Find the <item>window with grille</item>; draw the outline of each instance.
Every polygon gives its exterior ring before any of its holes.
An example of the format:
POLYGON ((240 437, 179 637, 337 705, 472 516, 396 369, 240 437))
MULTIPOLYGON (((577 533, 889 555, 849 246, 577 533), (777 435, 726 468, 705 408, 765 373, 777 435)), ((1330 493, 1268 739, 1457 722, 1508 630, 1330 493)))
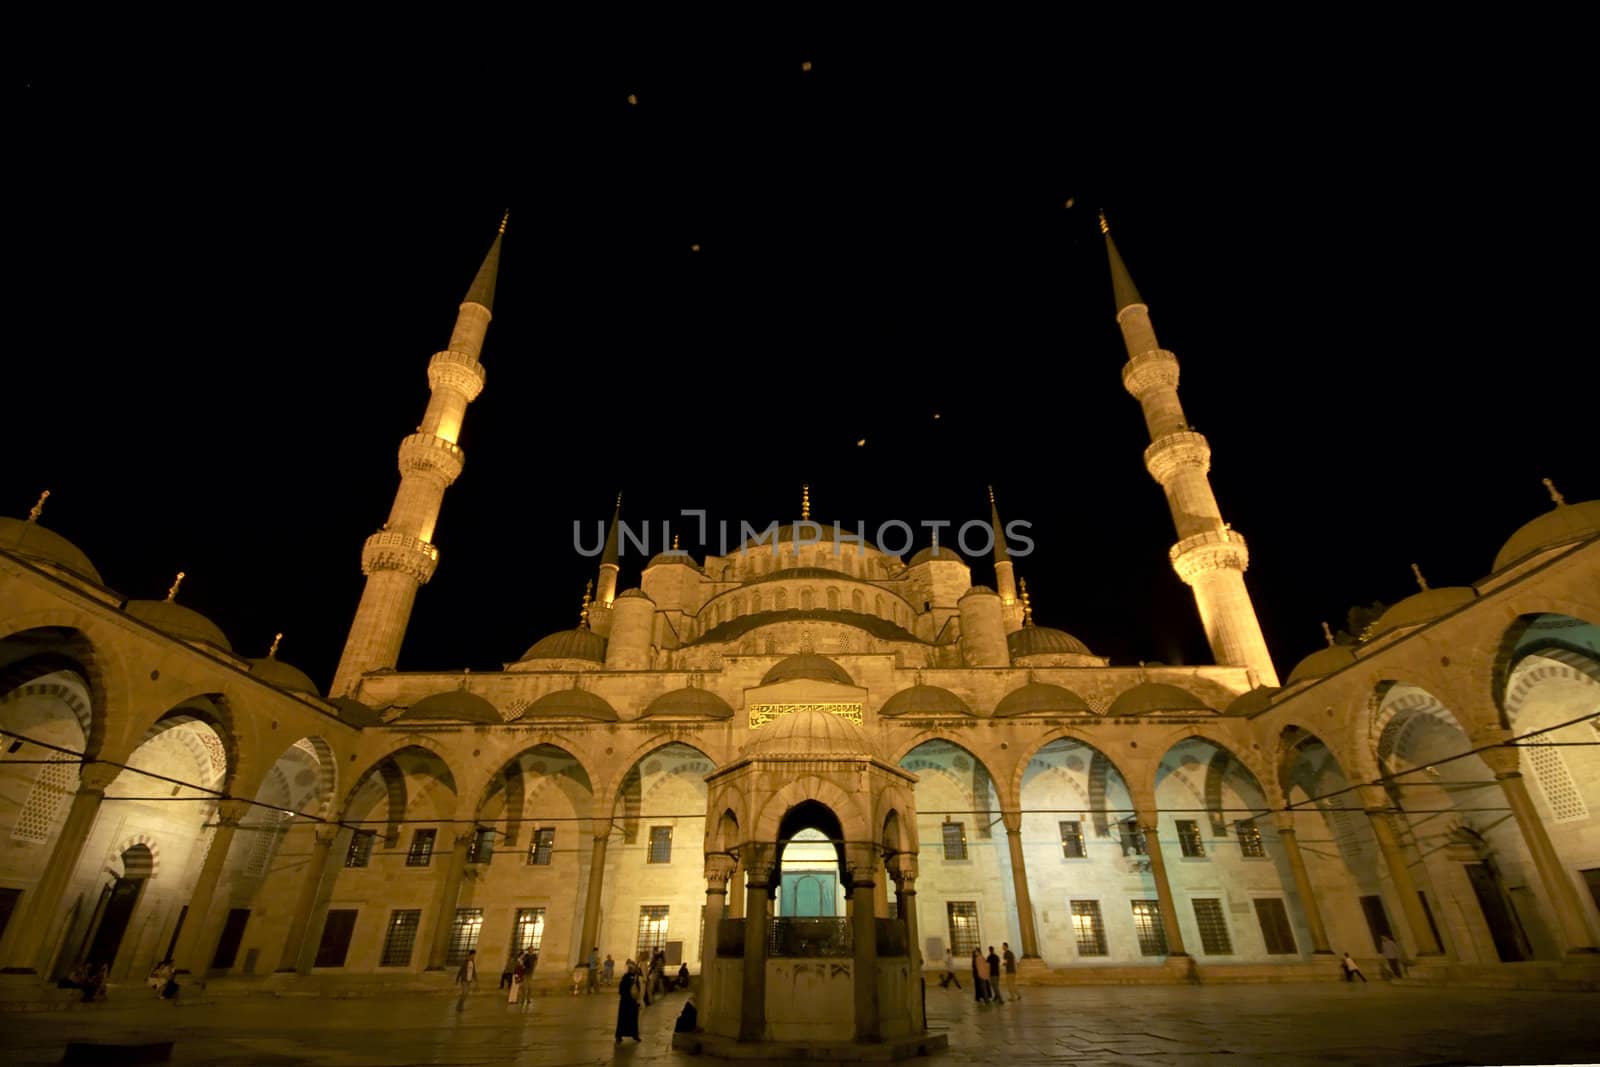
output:
POLYGON ((964 823, 958 822, 945 822, 943 826, 943 847, 945 860, 966 860, 968 856, 964 823))
POLYGON ((1141 954, 1147 956, 1166 955, 1168 951, 1164 928, 1159 910, 1158 900, 1137 900, 1131 902, 1135 927, 1141 954))
POLYGON ((469 845, 467 862, 474 864, 485 864, 490 862, 493 854, 495 829, 480 828, 475 830, 469 845))
POLYGON ((414 867, 425 867, 429 865, 431 860, 436 834, 434 828, 415 831, 405 864, 414 867))
POLYGON ((552 861, 555 828, 541 828, 536 830, 530 843, 528 858, 528 865, 550 865, 552 861))
POLYGON ((970 956, 971 951, 980 944, 977 906, 975 902, 952 901, 947 903, 947 910, 951 949, 952 954, 956 956, 970 956))
POLYGON ((391 912, 379 966, 392 967, 404 967, 409 965, 420 922, 420 909, 400 910, 391 912))
POLYGON ((1195 916, 1201 939, 1203 953, 1209 955, 1232 955, 1231 941, 1220 899, 1216 898, 1199 898, 1192 901, 1195 916))
POLYGON ((672 829, 669 825, 659 827, 651 827, 649 841, 647 863, 670 863, 671 859, 672 829))
POLYGON ((63 801, 74 793, 78 766, 71 756, 61 753, 47 754, 47 761, 41 769, 18 815, 12 834, 18 840, 41 843, 48 840, 63 801))
POLYGON ((1184 857, 1196 858, 1206 856, 1198 822, 1194 820, 1176 820, 1175 823, 1181 852, 1184 857))
POLYGON ((446 960, 447 966, 457 966, 465 960, 468 952, 475 950, 482 924, 483 909, 479 908, 457 908, 452 922, 446 960))
POLYGON ((357 909, 334 909, 328 911, 314 963, 314 967, 344 967, 357 915, 357 909))
POLYGON ((516 913, 510 950, 514 953, 530 951, 536 955, 540 953, 545 925, 545 908, 519 908, 516 913))
POLYGON ((1568 822, 1588 817, 1588 809, 1560 749, 1550 744, 1528 744, 1523 747, 1552 814, 1554 822, 1568 822))
POLYGON ((369 865, 375 837, 374 832, 357 830, 353 833, 345 859, 345 867, 350 868, 364 868, 369 865))
POLYGON ((1086 854, 1084 839, 1079 821, 1061 821, 1059 824, 1064 858, 1085 858, 1086 854))
POLYGON ((1104 956, 1108 954, 1106 938, 1099 900, 1073 900, 1070 905, 1078 955, 1083 956, 1104 956))
POLYGON ((1139 827, 1135 818, 1128 818, 1118 823, 1120 842, 1123 856, 1140 856, 1147 855, 1147 846, 1144 833, 1139 827))
POLYGON ((1262 858, 1266 856, 1262 835, 1259 827, 1254 820, 1240 820, 1235 823, 1237 836, 1241 847, 1241 852, 1244 857, 1262 858))
POLYGON ((1297 948, 1282 898, 1261 898, 1255 900, 1254 904, 1267 952, 1271 954, 1296 954, 1297 948))
POLYGON ((644 968, 657 948, 664 948, 667 937, 669 907, 664 905, 640 907, 636 958, 644 968))

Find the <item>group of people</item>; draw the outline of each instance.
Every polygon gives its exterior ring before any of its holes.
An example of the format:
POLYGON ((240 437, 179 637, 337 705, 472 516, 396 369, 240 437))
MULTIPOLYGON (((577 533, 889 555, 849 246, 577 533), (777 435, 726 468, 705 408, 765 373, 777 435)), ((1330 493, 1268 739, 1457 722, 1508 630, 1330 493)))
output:
MULTIPOLYGON (((1003 979, 1005 995, 1014 1000, 1019 998, 1016 988, 1016 958, 1008 943, 1002 942, 1002 953, 996 953, 995 948, 989 945, 987 956, 975 945, 971 953, 971 974, 976 1001, 1004 1005, 1005 999, 1000 992, 1003 979)), ((940 988, 948 988, 953 984, 957 990, 962 988, 956 973, 952 952, 947 946, 943 960, 943 975, 940 980, 940 988)))
POLYGON ((57 984, 58 988, 81 990, 83 1003, 107 999, 107 982, 109 974, 109 963, 96 966, 92 964, 78 963, 70 971, 67 977, 60 979, 57 984))
MULTIPOLYGON (((1385 934, 1380 938, 1380 953, 1384 960, 1388 979, 1398 979, 1405 977, 1404 962, 1400 947, 1392 936, 1385 934)), ((1341 970, 1345 982, 1354 982, 1358 977, 1363 984, 1368 982, 1358 965, 1348 952, 1344 952, 1340 962, 1341 970)))
MULTIPOLYGON (((689 988, 691 976, 687 964, 682 964, 676 978, 668 980, 665 975, 666 960, 664 951, 658 948, 652 955, 647 969, 631 958, 625 962, 624 973, 618 987, 618 1008, 614 1042, 620 1044, 625 1037, 640 1042, 639 1023, 640 1008, 649 1005, 665 991, 689 988)), ((674 1026, 676 1032, 693 1032, 698 1026, 696 1005, 692 994, 687 1000, 674 1026)))
POLYGON ((531 994, 533 973, 539 956, 529 948, 511 955, 507 964, 507 970, 502 972, 500 988, 508 990, 507 1002, 525 1010, 531 1003, 531 994))

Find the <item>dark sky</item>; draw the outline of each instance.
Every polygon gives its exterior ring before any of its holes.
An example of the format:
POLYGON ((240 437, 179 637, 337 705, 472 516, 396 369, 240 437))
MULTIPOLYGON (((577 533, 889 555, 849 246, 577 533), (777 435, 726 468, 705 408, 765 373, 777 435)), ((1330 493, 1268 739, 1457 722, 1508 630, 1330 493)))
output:
POLYGON ((698 506, 731 523, 795 519, 804 480, 819 518, 879 522, 982 518, 992 482, 1008 518, 1029 521, 1038 550, 1021 561, 1042 623, 1066 628, 1115 661, 1209 662, 1193 602, 1166 562, 1173 531, 1160 491, 1143 470, 1144 423, 1119 380, 1124 359, 1093 210, 1104 207, 1164 344, 1179 355, 1187 414, 1214 446, 1212 481, 1227 519, 1251 541, 1250 587, 1280 673, 1321 644, 1318 621, 1412 592, 1411 561, 1437 586, 1476 581, 1514 528, 1550 505, 1538 479, 1551 476, 1571 501, 1600 497, 1591 433, 1597 373, 1589 317, 1595 220, 1584 159, 1587 87, 1558 34, 1522 43, 1513 27, 1450 40, 1428 28, 1305 27, 1260 47, 1101 50, 1024 28, 941 26, 937 38, 894 40, 817 26, 673 39, 633 24, 542 38, 508 63, 459 52, 365 60, 337 50, 140 52, 114 63, 67 47, 39 49, 11 74, 6 242, 10 343, 2 396, 12 450, 0 470, 0 511, 19 516, 49 487, 45 523, 78 543, 124 596, 159 598, 182 568, 182 602, 211 616, 249 656, 286 631, 281 655, 327 685, 360 592, 360 543, 384 521, 398 481, 394 451, 427 404, 425 372, 505 208, 512 215, 485 362, 489 384, 465 420, 466 474, 447 494, 436 535, 442 565, 419 597, 401 667, 494 670, 551 630, 572 625, 593 563, 572 550, 572 522, 604 517, 621 489, 629 518, 658 520, 698 506))

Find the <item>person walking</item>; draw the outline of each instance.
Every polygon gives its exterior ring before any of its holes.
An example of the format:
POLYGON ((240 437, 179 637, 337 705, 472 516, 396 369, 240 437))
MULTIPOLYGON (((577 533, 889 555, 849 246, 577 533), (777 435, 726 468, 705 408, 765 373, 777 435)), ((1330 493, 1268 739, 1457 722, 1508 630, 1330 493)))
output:
POLYGON ((617 1021, 615 1031, 615 1043, 620 1044, 624 1037, 630 1037, 636 1042, 642 1041, 639 1034, 640 984, 640 974, 637 964, 631 959, 626 961, 624 973, 619 984, 617 1021))
POLYGON ((991 994, 996 1004, 1003 1005, 1005 1001, 1000 992, 1001 961, 993 946, 989 946, 988 955, 985 961, 987 974, 991 989, 991 994))
POLYGON ((1016 958, 1008 944, 1003 941, 1002 948, 1003 982, 1006 994, 1014 1000, 1019 996, 1016 990, 1016 958))
POLYGON ((1368 983, 1358 965, 1346 951, 1340 960, 1345 981, 1352 982, 1358 977, 1364 984, 1368 983))
POLYGON ((962 988, 954 971, 953 956, 950 949, 947 945, 943 952, 942 965, 944 973, 940 980, 940 987, 948 989, 952 982, 958 990, 962 988))
POLYGON ((1405 978, 1402 956, 1398 943, 1390 935, 1386 934, 1381 937, 1380 950, 1393 979, 1405 978))
POLYGON ((475 956, 475 950, 469 950, 458 969, 455 981, 458 989, 458 998, 456 1009, 459 1012, 464 1010, 468 995, 476 985, 477 975, 475 956))
POLYGON ((525 981, 525 971, 520 957, 513 957, 513 967, 507 1000, 507 1004, 519 1004, 521 1000, 521 994, 525 981))
POLYGON ((588 970, 587 993, 596 993, 599 989, 599 960, 598 947, 594 946, 588 956, 588 970))
POLYGON ((985 1002, 989 999, 984 975, 987 965, 983 960, 979 950, 975 945, 971 953, 971 973, 974 989, 976 1002, 981 1003, 985 1002))
POLYGON ((522 972, 522 979, 517 1002, 520 1008, 525 1010, 531 1005, 532 995, 532 982, 535 968, 538 958, 537 954, 528 949, 523 955, 520 961, 522 972))
POLYGON ((507 989, 513 985, 515 972, 520 964, 521 952, 513 949, 501 974, 499 989, 507 989))

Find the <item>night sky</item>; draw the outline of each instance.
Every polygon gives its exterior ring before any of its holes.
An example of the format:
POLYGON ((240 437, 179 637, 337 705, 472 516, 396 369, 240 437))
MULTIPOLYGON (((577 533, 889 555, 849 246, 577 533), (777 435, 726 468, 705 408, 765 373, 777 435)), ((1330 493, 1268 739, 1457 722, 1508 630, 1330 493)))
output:
MULTIPOLYGON (((426 375, 504 209, 511 213, 481 395, 464 422, 465 472, 443 501, 438 576, 420 593, 400 668, 497 670, 549 631, 573 625, 595 562, 574 552, 572 522, 607 518, 619 490, 627 517, 656 522, 697 507, 733 525, 795 519, 808 481, 816 519, 866 522, 982 519, 993 483, 1006 518, 1031 522, 1036 553, 1019 561, 1041 623, 1069 630, 1116 664, 1210 662, 1193 601, 1166 561, 1173 523, 1142 463, 1145 425, 1119 380, 1123 354, 1094 211, 1104 208, 1164 345, 1179 356, 1187 415, 1214 447, 1212 481, 1224 513, 1252 546, 1248 583, 1280 674, 1322 643, 1318 622, 1414 592, 1413 560, 1435 587, 1475 582, 1517 526, 1549 507, 1542 476, 1574 502, 1600 496, 1591 427, 1600 378, 1590 332, 1595 212, 1584 167, 1587 91, 1555 40, 1534 61, 1510 38, 1498 42, 1307 32, 1278 47, 1199 55, 1116 53, 997 26, 971 40, 952 23, 936 45, 798 25, 728 45, 669 43, 647 26, 543 39, 512 64, 462 57, 355 63, 333 50, 258 60, 206 51, 113 64, 66 49, 45 49, 12 72, 5 232, 11 339, 1 395, 12 449, 0 470, 0 512, 20 517, 48 487, 44 523, 77 543, 123 596, 160 599, 180 568, 188 574, 178 600, 210 616, 249 657, 286 632, 280 655, 328 685, 360 593, 359 548, 386 518, 398 481, 394 451, 423 415, 426 375)), ((624 558, 622 588, 637 584, 642 557, 624 558)))

